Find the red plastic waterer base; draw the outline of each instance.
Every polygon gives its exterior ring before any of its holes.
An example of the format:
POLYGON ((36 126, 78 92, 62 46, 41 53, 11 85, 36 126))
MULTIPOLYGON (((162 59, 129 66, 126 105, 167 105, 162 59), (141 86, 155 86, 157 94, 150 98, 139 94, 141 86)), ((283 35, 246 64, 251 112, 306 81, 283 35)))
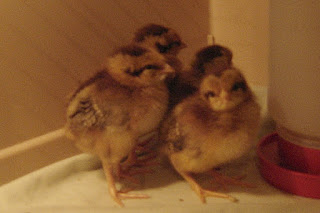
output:
POLYGON ((271 184, 280 189, 288 192, 294 194, 306 197, 315 198, 320 199, 320 175, 316 174, 312 174, 291 170, 283 161, 280 157, 279 153, 279 149, 278 142, 283 139, 276 133, 273 133, 263 138, 260 142, 257 149, 257 153, 259 158, 260 165, 259 169, 262 176, 271 184))

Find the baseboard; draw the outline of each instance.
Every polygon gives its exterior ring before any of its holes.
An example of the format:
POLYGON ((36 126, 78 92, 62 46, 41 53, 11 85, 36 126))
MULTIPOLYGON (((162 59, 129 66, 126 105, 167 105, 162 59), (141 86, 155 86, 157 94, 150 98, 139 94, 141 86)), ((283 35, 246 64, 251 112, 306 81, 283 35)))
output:
POLYGON ((0 185, 2 185, 31 172, 46 166, 55 162, 75 155, 80 153, 73 145, 69 140, 65 138, 63 129, 59 129, 41 136, 31 139, 7 148, 0 150, 0 185))

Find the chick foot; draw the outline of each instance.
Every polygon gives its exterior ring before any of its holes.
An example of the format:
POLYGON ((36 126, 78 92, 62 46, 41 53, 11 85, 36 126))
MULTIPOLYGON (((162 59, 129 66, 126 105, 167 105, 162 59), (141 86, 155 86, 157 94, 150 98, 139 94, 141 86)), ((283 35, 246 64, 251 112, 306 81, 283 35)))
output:
POLYGON ((177 170, 180 175, 189 183, 191 187, 196 193, 199 197, 202 203, 206 203, 206 197, 212 197, 223 198, 228 199, 233 202, 237 202, 238 200, 235 198, 227 194, 217 192, 204 189, 197 183, 191 175, 185 172, 182 172, 177 170))
POLYGON ((256 186, 252 184, 241 181, 244 177, 245 176, 235 177, 230 177, 220 174, 217 172, 213 170, 208 173, 214 178, 215 182, 219 184, 225 190, 227 190, 227 186, 230 185, 235 185, 247 188, 255 188, 256 186))
POLYGON ((115 179, 113 173, 113 168, 109 165, 108 164, 103 162, 103 167, 104 171, 107 181, 109 192, 112 198, 120 207, 124 207, 124 205, 122 201, 122 199, 143 199, 150 198, 150 196, 142 194, 127 194, 126 192, 122 192, 117 190, 115 184, 115 179))

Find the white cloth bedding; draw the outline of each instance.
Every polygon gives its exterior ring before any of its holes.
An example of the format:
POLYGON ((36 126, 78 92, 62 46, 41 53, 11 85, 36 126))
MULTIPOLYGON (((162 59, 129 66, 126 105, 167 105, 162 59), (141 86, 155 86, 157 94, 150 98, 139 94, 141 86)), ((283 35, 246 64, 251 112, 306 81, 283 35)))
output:
MULTIPOLYGON (((75 212, 79 213, 86 212, 238 212, 306 212, 311 213, 316 212, 320 212, 320 200, 305 198, 285 193, 271 186, 262 179, 258 171, 255 153, 254 150, 249 156, 235 164, 222 168, 221 172, 233 175, 241 175, 246 174, 244 181, 257 185, 257 188, 242 188, 238 186, 230 186, 227 191, 221 190, 239 199, 239 203, 232 203, 227 200, 216 198, 207 198, 207 204, 202 204, 196 194, 190 189, 189 185, 170 168, 161 166, 156 167, 155 173, 147 175, 141 178, 142 185, 133 191, 136 193, 150 194, 151 198, 138 200, 124 200, 125 207, 121 208, 109 197, 106 181, 99 160, 92 156, 86 154, 82 154, 53 164, 18 179, 0 187, 0 213, 12 212, 31 213, 39 212, 43 213, 56 212, 75 212)), ((263 108, 263 116, 267 118, 266 103, 266 89, 262 88, 255 88, 258 99, 263 108)), ((265 118, 260 134, 260 138, 268 132, 273 131, 265 118)))

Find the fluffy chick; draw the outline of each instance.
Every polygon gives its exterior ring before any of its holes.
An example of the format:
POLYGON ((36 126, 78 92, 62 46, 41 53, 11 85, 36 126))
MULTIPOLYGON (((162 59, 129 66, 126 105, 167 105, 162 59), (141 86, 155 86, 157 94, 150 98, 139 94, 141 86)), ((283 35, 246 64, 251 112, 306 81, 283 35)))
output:
POLYGON ((224 71, 220 77, 216 76, 212 74, 205 77, 200 86, 199 91, 184 100, 176 106, 168 117, 163 123, 160 130, 160 139, 165 142, 162 151, 168 156, 169 160, 175 169, 190 185, 204 203, 207 196, 227 198, 235 201, 235 198, 225 194, 203 189, 191 176, 192 173, 202 173, 207 172, 221 165, 228 163, 241 157, 251 148, 259 127, 260 111, 260 107, 256 102, 254 96, 240 71, 233 68, 224 71))
POLYGON ((98 72, 95 76, 88 80, 75 91, 68 104, 67 112, 66 135, 73 140, 75 144, 80 150, 97 155, 101 160, 106 177, 111 197, 121 206, 123 206, 121 199, 128 198, 145 198, 148 196, 142 195, 127 194, 117 191, 115 185, 115 181, 119 175, 119 163, 134 149, 138 142, 138 138, 143 135, 157 129, 159 124, 167 110, 168 100, 168 91, 165 82, 166 77, 174 71, 169 65, 165 63, 163 56, 154 51, 135 45, 131 45, 122 48, 107 59, 105 70, 98 72))

